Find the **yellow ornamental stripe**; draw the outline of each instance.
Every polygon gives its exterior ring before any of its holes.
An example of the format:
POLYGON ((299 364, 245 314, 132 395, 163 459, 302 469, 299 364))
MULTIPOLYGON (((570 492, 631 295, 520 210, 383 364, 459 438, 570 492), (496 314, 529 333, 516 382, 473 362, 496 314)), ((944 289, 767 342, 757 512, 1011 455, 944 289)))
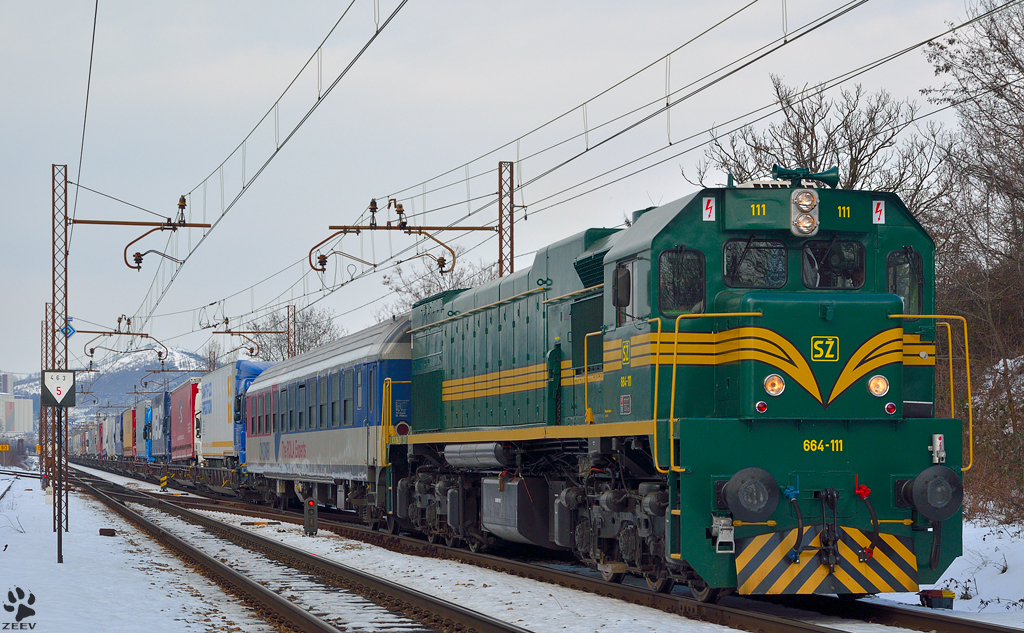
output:
POLYGON ((903 340, 901 328, 891 328, 874 336, 860 346, 845 365, 832 390, 828 403, 829 404, 854 383, 868 373, 880 367, 891 364, 903 362, 903 340))
POLYGON ((485 380, 481 380, 474 383, 452 386, 442 386, 442 393, 452 395, 503 386, 508 386, 531 382, 538 379, 546 379, 547 371, 542 365, 541 368, 532 372, 511 376, 497 376, 485 380))
POLYGON ((444 381, 442 385, 445 388, 478 383, 501 378, 508 378, 524 374, 546 369, 545 364, 537 364, 526 367, 509 370, 505 370, 457 379, 444 381))

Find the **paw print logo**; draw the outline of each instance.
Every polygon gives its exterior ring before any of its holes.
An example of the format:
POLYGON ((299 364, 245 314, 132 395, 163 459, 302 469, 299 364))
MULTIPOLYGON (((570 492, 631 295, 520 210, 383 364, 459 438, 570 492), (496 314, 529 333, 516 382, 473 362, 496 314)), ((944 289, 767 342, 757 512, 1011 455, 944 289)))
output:
POLYGON ((12 613, 17 610, 15 617, 16 622, 20 622, 24 619, 35 615, 35 610, 30 607, 35 603, 35 597, 30 591, 26 601, 26 592, 19 587, 15 587, 14 590, 9 590, 7 594, 7 600, 3 605, 4 610, 12 613))

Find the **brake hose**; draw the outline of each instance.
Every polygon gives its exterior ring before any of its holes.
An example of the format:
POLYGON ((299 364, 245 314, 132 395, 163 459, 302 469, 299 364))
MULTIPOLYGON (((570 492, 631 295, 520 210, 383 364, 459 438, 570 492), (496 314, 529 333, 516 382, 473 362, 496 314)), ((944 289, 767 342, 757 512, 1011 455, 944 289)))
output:
POLYGON ((796 541, 792 550, 788 555, 791 563, 799 564, 800 553, 802 550, 802 538, 804 530, 802 514, 796 497, 799 495, 799 490, 792 486, 788 486, 782 493, 789 501, 793 507, 796 515, 797 523, 797 528, 796 541))
POLYGON ((869 538, 872 547, 866 550, 867 558, 872 558, 874 549, 878 547, 880 541, 879 530, 879 523, 875 512, 872 505, 869 500, 870 489, 863 485, 856 485, 855 490, 855 495, 862 498, 869 512, 873 530, 873 534, 869 538))

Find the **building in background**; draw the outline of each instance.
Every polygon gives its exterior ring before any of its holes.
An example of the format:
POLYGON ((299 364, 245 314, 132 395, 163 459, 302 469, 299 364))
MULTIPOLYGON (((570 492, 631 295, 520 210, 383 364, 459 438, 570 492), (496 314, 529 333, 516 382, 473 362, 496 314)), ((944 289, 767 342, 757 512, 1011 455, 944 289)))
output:
POLYGON ((12 374, 0 372, 0 394, 12 394, 15 380, 12 374))
POLYGON ((9 393, 0 393, 0 434, 25 434, 33 432, 33 401, 28 398, 18 398, 9 393))

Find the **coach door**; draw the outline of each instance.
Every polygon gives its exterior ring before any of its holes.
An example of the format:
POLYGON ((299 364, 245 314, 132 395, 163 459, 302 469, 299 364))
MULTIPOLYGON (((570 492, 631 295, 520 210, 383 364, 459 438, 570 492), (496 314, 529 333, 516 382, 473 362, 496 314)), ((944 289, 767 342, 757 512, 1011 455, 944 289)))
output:
POLYGON ((377 461, 377 450, 379 437, 380 419, 376 381, 377 368, 375 364, 362 366, 360 371, 365 374, 362 387, 364 393, 362 400, 365 408, 364 419, 366 439, 365 456, 367 466, 375 466, 377 461))

